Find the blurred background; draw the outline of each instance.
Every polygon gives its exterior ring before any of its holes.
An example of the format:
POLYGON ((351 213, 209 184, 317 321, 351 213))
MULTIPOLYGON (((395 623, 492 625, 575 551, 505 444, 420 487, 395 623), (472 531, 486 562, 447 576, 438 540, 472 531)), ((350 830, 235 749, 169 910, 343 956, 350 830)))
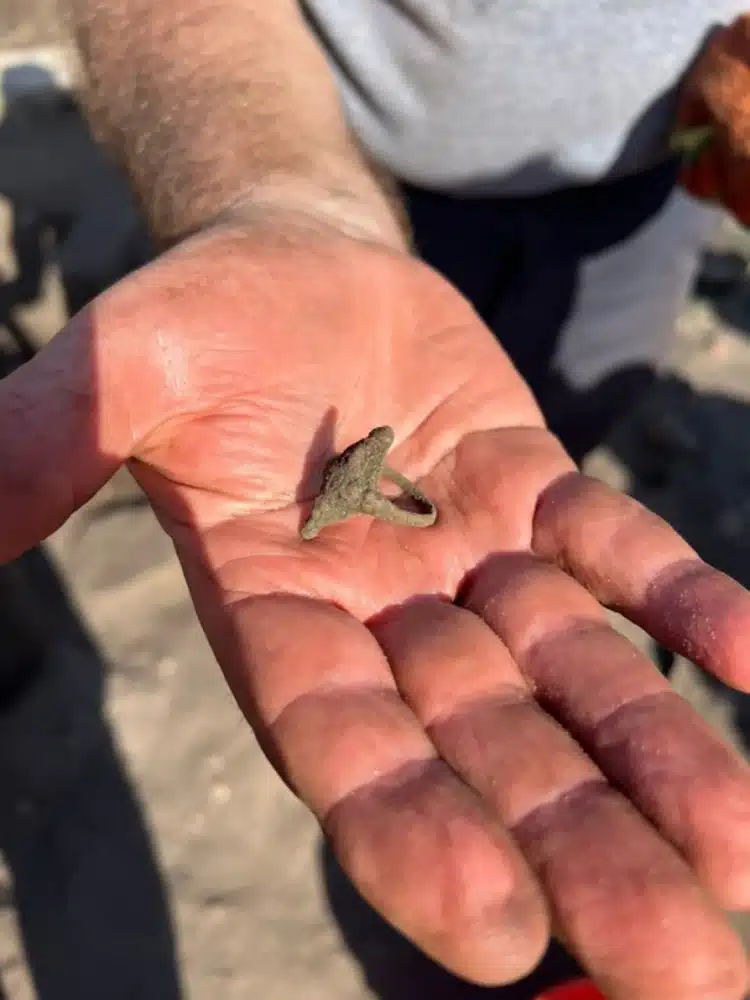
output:
MULTIPOLYGON (((173 553, 133 481, 123 471, 43 547, 0 569, 0 999, 25 1000, 284 998, 347 1000, 358 998, 514 996, 514 990, 488 991, 463 985, 430 965, 383 926, 352 891, 321 844, 316 826, 268 768, 226 690, 193 614, 173 553)), ((150 242, 122 178, 93 143, 76 105, 77 62, 53 0, 0 0, 0 377, 28 359, 90 298, 150 257, 150 242)), ((588 464, 588 471, 626 489, 671 521, 709 560, 750 586, 750 237, 728 223, 707 253, 664 379, 588 464)), ((745 754, 750 738, 750 704, 679 660, 671 671, 674 684, 745 754)), ((648 648, 644 637, 620 622, 633 640, 648 648)), ((547 967, 559 969, 566 961, 554 954, 547 967)), ((750 921, 735 919, 750 941, 750 921)))

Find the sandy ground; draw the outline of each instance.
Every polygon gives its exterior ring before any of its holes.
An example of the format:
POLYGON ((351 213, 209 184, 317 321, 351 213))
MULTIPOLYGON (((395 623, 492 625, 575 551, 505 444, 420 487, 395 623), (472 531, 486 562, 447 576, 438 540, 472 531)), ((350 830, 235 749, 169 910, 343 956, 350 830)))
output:
MULTIPOLYGON (((171 547, 128 475, 121 474, 23 566, 52 630, 47 667, 36 685, 0 718, 0 905, 0 986, 12 1000, 152 1000, 245 1000, 249 997, 348 1000, 426 996, 445 999, 514 993, 471 988, 438 971, 392 934, 361 904, 322 848, 316 825, 270 770, 231 700, 196 621, 171 547)), ((750 285, 739 275, 729 287, 692 303, 681 324, 673 362, 694 389, 666 384, 590 463, 593 472, 628 488, 669 517, 712 559, 750 584, 750 457, 742 452, 750 430, 750 285)), ((72 173, 56 211, 65 215, 68 192, 71 217, 96 214, 95 257, 105 256, 129 229, 109 221, 129 218, 127 201, 72 118, 60 129, 30 125, 8 133, 0 122, 0 193, 8 195, 23 219, 16 184, 32 159, 72 173)), ((22 306, 0 297, 7 331, 41 344, 63 324, 67 306, 58 266, 45 264, 39 284, 28 282, 22 306)), ((746 701, 709 684, 687 663, 679 663, 674 682, 742 751, 746 701)), ((24 244, 13 254, 8 201, 3 223, 9 249, 1 267, 12 281, 24 244)), ((49 180, 39 176, 40 199, 49 195, 49 180)), ((750 256, 740 237, 733 238, 742 255, 750 256)))

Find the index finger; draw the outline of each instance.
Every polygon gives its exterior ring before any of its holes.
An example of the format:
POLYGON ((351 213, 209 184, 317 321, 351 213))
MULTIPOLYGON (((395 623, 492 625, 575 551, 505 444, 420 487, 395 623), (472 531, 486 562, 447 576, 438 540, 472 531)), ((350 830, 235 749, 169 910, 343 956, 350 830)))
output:
POLYGON ((739 583, 705 563, 680 535, 664 521, 633 499, 602 483, 575 472, 560 477, 541 495, 535 514, 532 548, 539 555, 556 564, 580 582, 602 604, 630 619, 663 645, 688 658, 737 689, 750 691, 750 661, 747 654, 750 637, 750 594, 739 583))

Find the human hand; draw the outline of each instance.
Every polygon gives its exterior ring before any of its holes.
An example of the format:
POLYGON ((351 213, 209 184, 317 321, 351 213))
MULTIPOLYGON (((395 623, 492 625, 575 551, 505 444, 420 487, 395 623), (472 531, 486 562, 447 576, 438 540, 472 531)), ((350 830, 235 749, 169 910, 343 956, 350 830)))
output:
POLYGON ((719 908, 750 903, 750 784, 746 765, 714 737, 644 656, 610 628, 602 604, 616 608, 660 640, 737 687, 750 688, 745 642, 750 622, 750 595, 704 563, 666 524, 630 499, 582 475, 547 430, 526 387, 469 306, 444 280, 414 260, 340 237, 287 232, 282 226, 264 231, 219 230, 196 237, 109 291, 75 319, 39 356, 0 384, 0 558, 7 560, 50 533, 126 459, 176 548, 200 619, 232 691, 276 770, 317 816, 343 867, 369 902, 430 955, 463 977, 490 984, 508 983, 533 968, 553 928, 613 1000, 738 1000, 746 989, 746 957, 719 908), (401 527, 361 517, 327 528, 312 542, 298 537, 327 458, 381 423, 397 431, 388 464, 418 483, 440 512, 434 528, 401 527))
POLYGON ((718 202, 742 224, 750 226, 750 14, 744 14, 731 23, 714 31, 683 85, 678 108, 678 129, 673 139, 674 148, 688 153, 680 176, 683 186, 697 198, 718 202), (694 139, 698 149, 690 149, 694 139))

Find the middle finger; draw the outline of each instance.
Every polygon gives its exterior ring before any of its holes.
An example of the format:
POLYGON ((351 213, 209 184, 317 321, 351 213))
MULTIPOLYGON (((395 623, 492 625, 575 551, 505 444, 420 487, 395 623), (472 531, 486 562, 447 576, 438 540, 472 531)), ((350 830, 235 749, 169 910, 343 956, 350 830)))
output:
POLYGON ((487 563, 466 595, 466 605, 482 617, 505 643, 545 709, 570 731, 614 784, 619 787, 678 849, 728 907, 744 908, 750 903, 750 836, 750 768, 726 743, 717 737, 646 656, 610 626, 603 609, 589 593, 561 570, 530 555, 503 556, 487 563))
POLYGON ((584 963, 617 1000, 633 997, 735 997, 734 986, 716 991, 716 977, 737 969, 737 944, 717 908, 706 897, 685 862, 614 788, 570 734, 538 706, 509 652, 484 622, 467 610, 435 601, 424 601, 386 616, 372 627, 390 660, 400 691, 429 732, 432 741, 449 765, 487 801, 514 835, 545 886, 563 934, 584 963), (684 934, 701 943, 685 958, 684 934), (658 933, 658 951, 652 944, 658 933))

